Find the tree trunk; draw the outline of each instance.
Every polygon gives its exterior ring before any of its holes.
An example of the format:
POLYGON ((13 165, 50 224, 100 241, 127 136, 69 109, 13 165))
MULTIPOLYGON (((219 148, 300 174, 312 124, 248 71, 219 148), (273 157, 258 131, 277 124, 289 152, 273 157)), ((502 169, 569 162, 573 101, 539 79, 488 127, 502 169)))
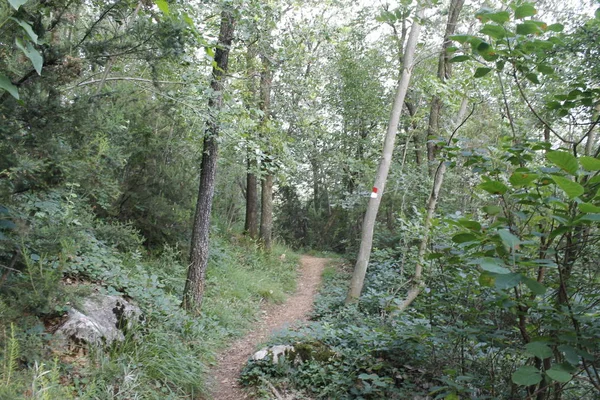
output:
MULTIPOLYGON (((244 231, 250 238, 254 239, 258 238, 259 227, 258 222, 258 197, 257 178, 256 173, 258 165, 252 146, 247 146, 246 198, 245 223, 244 231)), ((256 86, 254 62, 256 55, 256 46, 249 44, 246 56, 246 64, 248 83, 248 97, 246 100, 246 107, 250 109, 256 106, 256 86)), ((255 140, 255 131, 249 132, 249 141, 255 140)))
MULTIPOLYGON (((451 45, 450 36, 454 34, 458 19, 461 11, 464 4, 464 0, 452 0, 449 7, 448 17, 442 47, 439 58, 437 75, 439 80, 443 83, 452 75, 452 65, 449 61, 449 56, 448 49, 451 45)), ((433 177, 436 171, 435 159, 437 155, 438 149, 437 145, 430 141, 437 139, 439 135, 440 115, 441 114, 442 102, 439 96, 435 95, 432 98, 427 135, 427 148, 428 168, 430 176, 433 177)))
POLYGON ((258 200, 257 177, 253 172, 257 167, 256 162, 249 150, 247 164, 248 170, 246 178, 246 202, 245 233, 251 237, 249 238, 256 239, 258 236, 258 200))
POLYGON ((260 238, 262 247, 265 251, 270 252, 272 245, 273 208, 273 175, 269 173, 263 179, 261 185, 261 204, 262 202, 261 210, 260 233, 260 238))
MULTIPOLYGON (((265 151, 267 157, 262 163, 264 174, 261 184, 261 209, 260 232, 260 239, 263 249, 268 252, 271 251, 272 239, 273 215, 273 170, 272 160, 270 156, 270 151, 265 151)), ((262 62, 263 68, 261 72, 260 89, 261 95, 260 104, 260 108, 263 113, 263 119, 260 133, 264 136, 269 127, 270 111, 270 100, 272 83, 272 79, 269 60, 266 56, 262 56, 262 62)))
POLYGON ((228 68, 228 60, 230 48, 233 38, 235 23, 232 12, 224 10, 221 15, 221 23, 218 44, 215 54, 215 64, 213 68, 211 85, 214 95, 209 101, 208 106, 210 117, 204 141, 204 147, 202 157, 199 191, 193 227, 190 255, 190 263, 184 290, 182 307, 198 315, 202 304, 206 269, 208 261, 210 217, 214 192, 218 149, 219 120, 218 115, 223 103, 224 78, 228 68))
POLYGON ((391 162, 399 122, 412 72, 414 56, 420 30, 420 20, 423 16, 423 10, 419 8, 412 25, 405 51, 402 75, 398 85, 396 97, 393 106, 384 143, 384 146, 376 177, 372 195, 369 202, 362 226, 361 243, 348 294, 346 299, 346 303, 357 301, 362 290, 372 246, 374 227, 391 162))
MULTIPOLYGON (((417 166, 420 167, 422 163, 422 154, 421 141, 420 134, 417 129, 418 127, 415 117, 417 111, 415 105, 409 101, 405 101, 405 105, 411 118, 410 128, 413 131, 412 138, 414 145, 415 161, 417 166)), ((408 146, 409 144, 408 140, 406 146, 408 146)))
MULTIPOLYGON (((396 314, 402 312, 414 301, 421 291, 422 285, 422 276, 423 266, 425 262, 425 255, 429 241, 429 235, 440 192, 443 182, 446 169, 446 164, 442 159, 438 164, 435 170, 433 186, 428 199, 426 216, 423 229, 423 235, 420 243, 412 286, 409 290, 405 299, 393 313, 396 314)), ((464 97, 457 118, 457 129, 463 124, 463 120, 465 116, 467 107, 467 98, 464 97)), ((450 144, 451 137, 447 143, 450 144)))

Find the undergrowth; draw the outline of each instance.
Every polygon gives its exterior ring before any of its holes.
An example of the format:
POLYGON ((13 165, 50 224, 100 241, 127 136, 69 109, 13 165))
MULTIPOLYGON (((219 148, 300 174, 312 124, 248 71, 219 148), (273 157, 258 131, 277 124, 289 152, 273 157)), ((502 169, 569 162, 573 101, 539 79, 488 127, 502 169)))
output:
MULTIPOLYGON (((214 354, 233 338, 242 334, 257 318, 262 302, 282 302, 288 292, 294 291, 298 257, 287 249, 276 245, 271 254, 262 253, 254 242, 242 238, 233 245, 216 227, 212 233, 210 256, 202 315, 198 318, 191 317, 181 310, 180 306, 187 268, 187 251, 167 244, 162 250, 149 252, 142 245, 143 241, 138 232, 126 224, 110 224, 95 219, 76 203, 61 201, 60 196, 49 196, 41 206, 54 209, 52 213, 32 214, 30 235, 21 243, 20 265, 0 287, 0 399, 182 399, 193 399, 206 392, 205 381, 207 365, 214 362, 214 354), (71 307, 77 305, 83 297, 96 292, 130 297, 142 310, 145 322, 126 334, 126 340, 104 349, 59 347, 52 333, 71 307)), ((34 200, 32 205, 42 201, 34 200)))
MULTIPOLYGON (((465 266, 449 273, 449 268, 440 268, 439 274, 429 280, 427 286, 410 309, 398 315, 392 313, 393 306, 402 300, 402 288, 406 286, 403 270, 405 266, 394 253, 376 252, 369 267, 362 295, 358 304, 344 305, 351 273, 349 265, 326 269, 323 275, 324 285, 316 302, 311 323, 303 328, 284 331, 271 338, 269 344, 293 345, 295 350, 275 366, 269 361, 250 361, 242 373, 242 383, 253 387, 262 398, 273 398, 274 390, 298 398, 337 399, 482 399, 514 399, 529 398, 525 389, 511 381, 520 365, 526 364, 539 343, 523 346, 518 329, 511 328, 511 306, 503 292, 481 283, 477 271, 465 266)), ((594 399, 593 389, 584 379, 565 382, 562 387, 564 399, 594 399)), ((539 299, 540 307, 549 307, 550 299, 539 299)), ((594 327, 594 321, 590 319, 586 326, 594 327)))

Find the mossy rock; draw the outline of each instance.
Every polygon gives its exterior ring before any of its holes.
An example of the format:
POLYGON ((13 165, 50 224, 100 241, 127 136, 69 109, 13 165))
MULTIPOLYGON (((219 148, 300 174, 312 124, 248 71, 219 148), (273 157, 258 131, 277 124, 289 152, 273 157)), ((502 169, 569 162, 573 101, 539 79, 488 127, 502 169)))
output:
POLYGON ((320 362, 327 362, 332 358, 336 356, 336 353, 323 343, 318 341, 313 341, 315 342, 298 343, 294 345, 294 349, 295 355, 299 357, 302 361, 310 360, 314 360, 320 362))

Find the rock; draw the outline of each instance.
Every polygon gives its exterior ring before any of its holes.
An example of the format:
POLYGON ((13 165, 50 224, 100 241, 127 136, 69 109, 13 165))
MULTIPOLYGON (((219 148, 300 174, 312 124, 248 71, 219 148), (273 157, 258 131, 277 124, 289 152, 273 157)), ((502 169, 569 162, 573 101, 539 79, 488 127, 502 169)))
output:
POLYGON ((137 306, 118 296, 101 295, 97 294, 85 299, 78 309, 73 308, 69 311, 67 320, 55 332, 56 337, 77 345, 85 343, 98 346, 109 345, 116 341, 124 341, 126 332, 142 321, 142 312, 137 306))
POLYGON ((278 364, 281 358, 281 362, 289 354, 295 352, 295 347, 288 345, 276 345, 269 347, 265 348, 258 351, 252 355, 251 359, 255 361, 264 360, 270 357, 273 363, 274 364, 278 364))

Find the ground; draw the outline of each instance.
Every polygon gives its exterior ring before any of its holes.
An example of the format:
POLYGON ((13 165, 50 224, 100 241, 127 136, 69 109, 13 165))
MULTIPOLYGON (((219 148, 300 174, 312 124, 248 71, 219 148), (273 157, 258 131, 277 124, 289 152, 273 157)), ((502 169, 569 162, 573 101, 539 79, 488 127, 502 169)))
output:
POLYGON ((212 395, 214 400, 239 400, 252 398, 239 386, 238 379, 240 372, 247 360, 256 350, 256 346, 267 339, 272 332, 279 330, 289 325, 305 321, 312 308, 314 299, 321 281, 321 275, 327 259, 308 256, 302 256, 301 261, 301 268, 296 292, 283 304, 270 304, 263 309, 261 321, 257 322, 254 329, 245 336, 235 342, 218 356, 218 365, 211 372, 213 390, 212 395))

